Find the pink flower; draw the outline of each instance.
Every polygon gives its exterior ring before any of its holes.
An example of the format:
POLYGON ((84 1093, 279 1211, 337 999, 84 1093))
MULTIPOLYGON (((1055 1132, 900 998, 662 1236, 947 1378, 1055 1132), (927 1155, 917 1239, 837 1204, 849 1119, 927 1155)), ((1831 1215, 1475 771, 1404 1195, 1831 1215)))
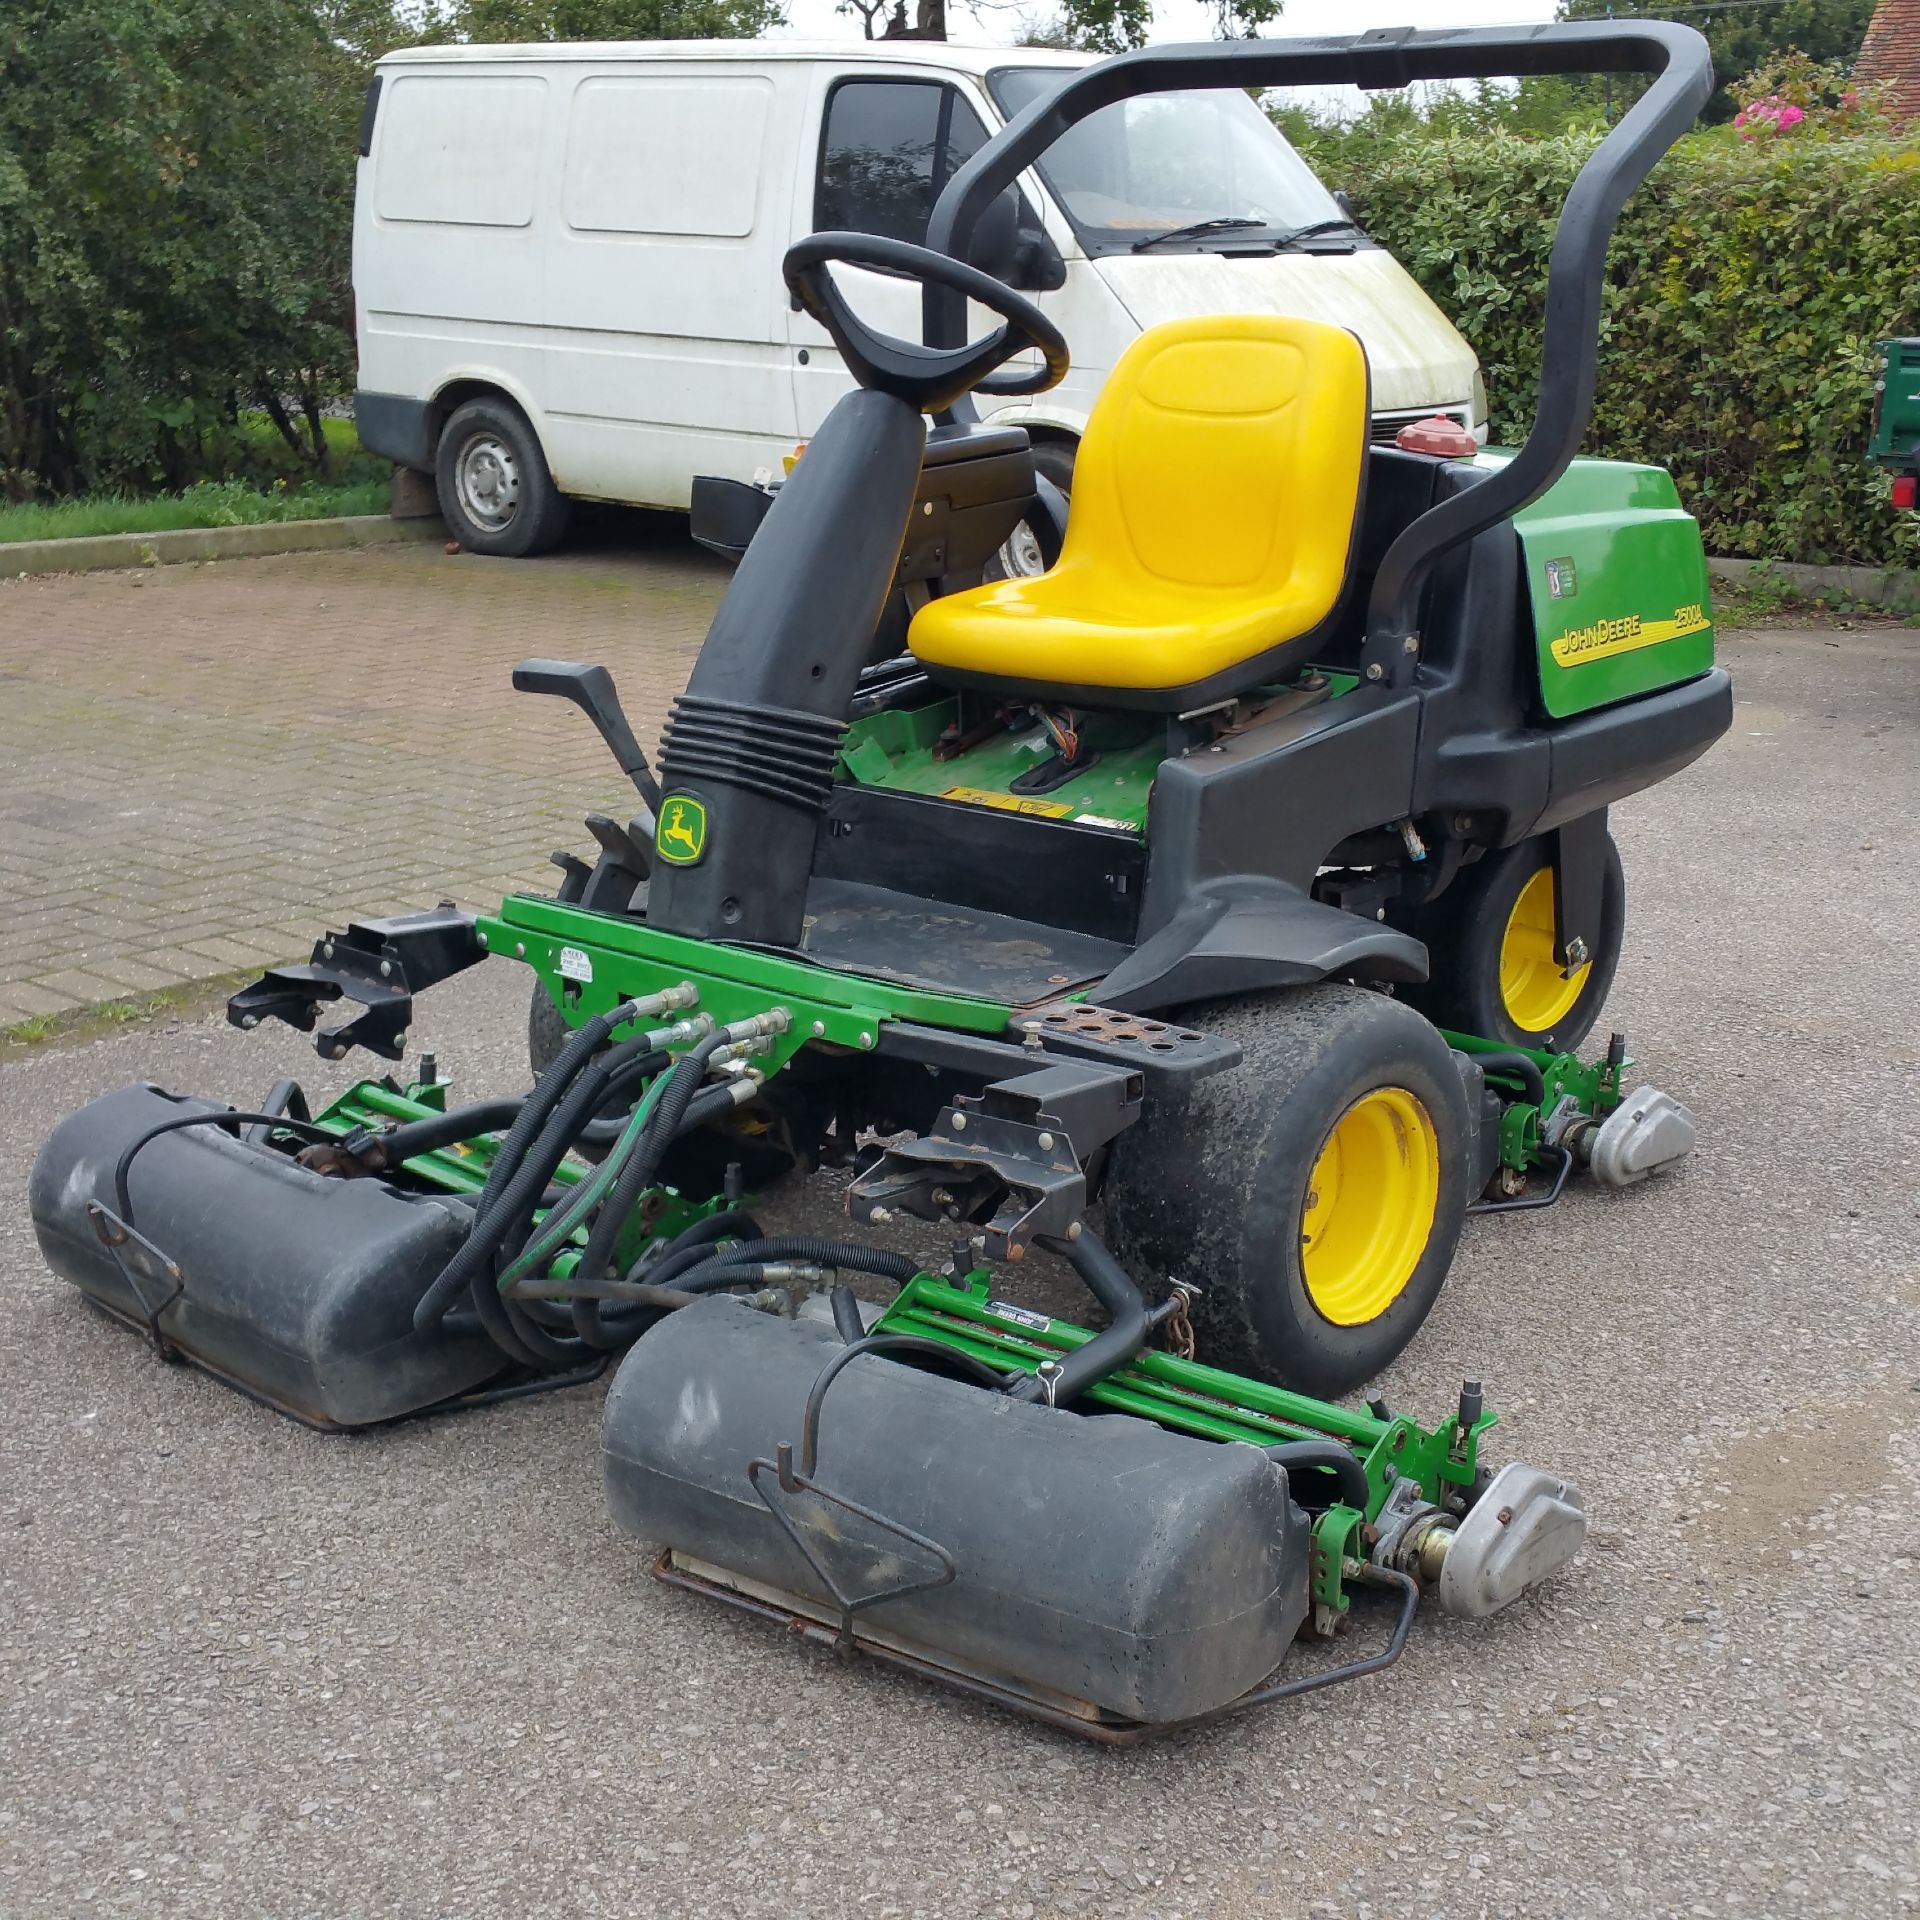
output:
POLYGON ((1777 115, 1776 122, 1778 129, 1783 132, 1802 122, 1806 116, 1800 107, 1791 104, 1784 107, 1777 115))

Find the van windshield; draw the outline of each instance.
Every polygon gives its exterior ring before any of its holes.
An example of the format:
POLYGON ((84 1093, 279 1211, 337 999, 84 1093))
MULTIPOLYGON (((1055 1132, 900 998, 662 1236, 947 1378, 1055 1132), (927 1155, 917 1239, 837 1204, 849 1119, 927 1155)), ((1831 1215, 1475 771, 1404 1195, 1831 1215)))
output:
MULTIPOLYGON (((1139 96, 1099 109, 1057 141, 1036 168, 1090 253, 1124 252, 1159 233, 1169 236, 1163 251, 1225 246, 1244 248, 1302 229, 1345 225, 1331 194, 1246 92, 1226 89, 1139 96), (1210 228, 1189 237, 1175 233, 1204 223, 1210 228)), ((1007 119, 1073 76, 1073 69, 1008 67, 990 74, 988 88, 1007 119)))

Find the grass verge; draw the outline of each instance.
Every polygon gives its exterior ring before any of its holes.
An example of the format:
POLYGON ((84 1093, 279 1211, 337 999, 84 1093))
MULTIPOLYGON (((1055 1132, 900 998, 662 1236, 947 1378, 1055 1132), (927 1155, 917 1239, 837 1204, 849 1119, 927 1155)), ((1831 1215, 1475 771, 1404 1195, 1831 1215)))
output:
POLYGON ((321 477, 295 455, 262 412, 243 412, 235 424, 204 450, 198 483, 174 493, 111 489, 75 499, 0 504, 0 545, 23 541, 257 524, 386 512, 388 504, 391 466, 363 449, 353 422, 343 417, 323 420, 327 472, 321 477))
POLYGON ((266 968, 262 965, 150 992, 29 1018, 0 1029, 0 1060, 39 1048, 81 1042, 130 1026, 163 1017, 195 1017, 210 1011, 240 987, 253 982, 266 968))
POLYGON ((108 495, 61 502, 0 506, 0 545, 37 540, 247 525, 381 513, 387 511, 389 490, 384 480, 339 484, 313 483, 262 491, 241 480, 203 482, 179 494, 144 498, 108 495))

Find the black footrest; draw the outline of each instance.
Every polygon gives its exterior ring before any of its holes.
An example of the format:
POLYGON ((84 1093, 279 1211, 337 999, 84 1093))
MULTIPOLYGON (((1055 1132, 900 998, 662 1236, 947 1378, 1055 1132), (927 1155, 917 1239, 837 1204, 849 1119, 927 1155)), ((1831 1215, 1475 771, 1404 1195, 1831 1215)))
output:
POLYGON ((228 999, 228 1022, 248 1030, 269 1017, 312 1032, 319 1006, 345 998, 364 1007, 359 1016, 317 1035, 316 1050, 323 1058, 338 1059, 358 1045, 391 1060, 401 1060, 412 1017, 411 996, 485 958, 473 917, 447 905, 431 911, 352 922, 344 934, 330 932, 315 944, 310 963, 273 969, 228 999))

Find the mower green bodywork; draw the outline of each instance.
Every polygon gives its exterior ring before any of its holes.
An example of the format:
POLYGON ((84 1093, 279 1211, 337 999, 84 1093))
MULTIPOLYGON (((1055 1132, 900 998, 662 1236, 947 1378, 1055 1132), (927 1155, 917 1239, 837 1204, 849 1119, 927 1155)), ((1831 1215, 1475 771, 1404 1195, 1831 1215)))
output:
MULTIPOLYGON (((1577 458, 1547 494, 1514 516, 1536 630, 1542 706, 1556 720, 1694 679, 1715 663, 1709 580, 1697 522, 1682 508, 1672 476, 1662 468, 1619 461, 1577 458)), ((1488 451, 1475 464, 1495 470, 1513 457, 1508 452, 1488 451)))

